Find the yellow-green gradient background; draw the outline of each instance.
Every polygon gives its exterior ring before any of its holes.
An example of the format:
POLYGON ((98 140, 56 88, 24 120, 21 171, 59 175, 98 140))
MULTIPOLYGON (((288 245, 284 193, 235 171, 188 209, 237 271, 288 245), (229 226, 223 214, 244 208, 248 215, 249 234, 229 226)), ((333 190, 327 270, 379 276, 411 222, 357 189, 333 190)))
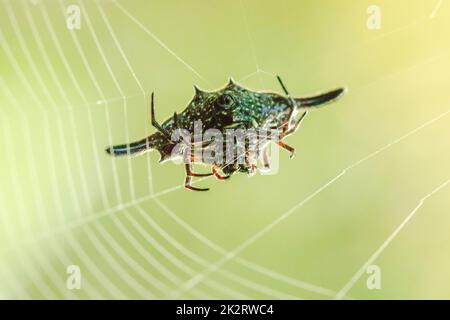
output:
MULTIPOLYGON (((2 0, 0 7, 0 112, 0 298, 287 298, 329 299, 339 292, 418 205, 423 198, 450 178, 450 105, 450 4, 446 1, 405 0, 287 1, 249 0, 117 1, 130 16, 111 1, 2 0), (130 159, 112 159, 103 152, 106 145, 138 139, 154 131, 150 126, 148 101, 142 92, 155 92, 157 115, 160 121, 183 109, 192 97, 194 83, 207 90, 222 87, 231 76, 249 88, 281 91, 273 75, 280 74, 293 95, 301 96, 343 85, 349 89, 343 100, 311 113, 298 133, 287 141, 297 148, 297 157, 292 160, 282 151, 279 174, 271 176, 236 176, 224 183, 209 179, 197 185, 212 187, 209 193, 196 193, 183 190, 184 168, 171 163, 159 164, 156 153, 130 159), (274 221, 279 222, 213 272, 203 272, 274 221), (81 7, 81 30, 66 29, 64 12, 70 3, 81 7), (80 290, 66 289, 67 266, 79 265, 82 277, 80 290), (368 6, 374 4, 381 8, 381 30, 369 30, 366 26, 368 6), (191 278, 202 280, 191 289, 182 290, 191 278)), ((382 290, 367 290, 365 270, 346 295, 353 299, 450 298, 450 187, 445 187, 430 196, 372 262, 381 268, 382 290)))

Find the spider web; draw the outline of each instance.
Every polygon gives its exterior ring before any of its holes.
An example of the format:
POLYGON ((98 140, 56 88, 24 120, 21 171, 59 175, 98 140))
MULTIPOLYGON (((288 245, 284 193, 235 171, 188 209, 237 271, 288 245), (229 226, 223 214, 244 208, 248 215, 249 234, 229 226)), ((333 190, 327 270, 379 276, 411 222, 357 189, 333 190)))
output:
MULTIPOLYGON (((220 245, 193 227, 161 200, 162 196, 171 194, 183 186, 177 185, 159 191, 155 190, 150 157, 145 158, 145 173, 139 177, 148 177, 146 190, 136 190, 136 169, 131 158, 125 160, 125 166, 119 168, 116 159, 101 160, 103 147, 96 138, 95 127, 99 117, 103 118, 109 144, 113 144, 114 113, 121 112, 124 139, 130 142, 129 113, 134 100, 140 105, 146 104, 146 92, 125 47, 120 41, 115 28, 100 2, 88 8, 84 2, 79 2, 82 11, 83 25, 95 45, 95 53, 112 86, 112 98, 95 72, 98 67, 84 49, 77 32, 70 32, 70 41, 87 75, 85 80, 100 99, 93 102, 88 100, 87 85, 79 79, 49 13, 49 3, 19 1, 13 5, 6 0, 3 5, 12 35, 19 43, 12 45, 4 31, 0 31, 2 52, 35 109, 26 111, 16 93, 4 77, 0 77, 2 90, 11 109, 2 110, 2 134, 6 152, 12 199, 6 199, 6 192, 0 192, 1 213, 18 212, 14 230, 7 215, 2 214, 3 238, 7 245, 2 252, 0 275, 5 286, 2 295, 24 298, 231 298, 247 299, 260 298, 293 299, 317 297, 344 298, 369 265, 373 263, 428 199, 448 185, 449 179, 434 186, 369 259, 341 289, 331 289, 300 280, 241 257, 243 252, 274 228, 351 171, 436 123, 447 120, 450 109, 436 115, 365 156, 353 161, 325 183, 231 250, 220 245), (67 290, 65 268, 72 264, 79 264, 83 270, 82 291, 67 290), (54 52, 82 104, 74 104, 54 66, 55 62, 48 52, 49 48, 54 52), (114 51, 140 93, 128 95, 115 64, 110 59, 114 51), (51 197, 45 197, 37 159, 42 151, 50 174, 45 184, 51 186, 51 197), (23 131, 25 168, 20 167, 13 142, 17 131, 23 131), (158 210, 191 240, 185 241, 154 217, 158 210), (39 117, 44 139, 37 145, 29 114, 39 117), (30 182, 32 196, 24 195, 18 176, 26 176, 30 182), (76 134, 85 128, 85 124, 91 140, 86 146, 76 134), (196 251, 195 241, 213 252, 207 257, 196 251), (94 16, 107 31, 107 35, 99 34, 93 21, 94 16), (50 42, 44 42, 40 33, 42 26, 48 33, 50 42), (27 25, 20 24, 17 17, 19 13, 25 16, 27 25), (20 128, 11 125, 14 116, 21 120, 20 128), (37 56, 30 54, 30 46, 37 45, 37 56), (46 200, 50 200, 54 212, 48 212, 46 200), (93 201, 92 192, 98 193, 99 203, 93 201), (86 123, 82 123, 77 116, 82 113, 86 123), (53 83, 55 94, 46 83, 53 83), (34 42, 24 34, 32 34, 34 42), (87 175, 95 171, 94 178, 87 175), (86 163, 88 155, 90 170, 86 163)), ((206 83, 211 83, 175 52, 121 3, 114 1, 115 12, 129 17, 130 25, 138 28, 196 77, 206 83)), ((263 87, 263 76, 275 76, 261 68, 249 21, 246 3, 242 0, 239 5, 255 68, 253 72, 239 78, 243 82, 256 76, 263 87)), ((439 60, 448 54, 441 54, 388 76, 409 72, 439 60)), ((376 41, 421 23, 428 23, 428 19, 419 19, 410 25, 382 34, 376 41)), ((62 17, 69 3, 55 0, 62 17)), ((382 79, 351 88, 356 92, 382 79)), ((144 115, 143 127, 146 133, 150 131, 148 120, 144 115)), ((440 1, 429 18, 435 18, 441 5, 440 1)))

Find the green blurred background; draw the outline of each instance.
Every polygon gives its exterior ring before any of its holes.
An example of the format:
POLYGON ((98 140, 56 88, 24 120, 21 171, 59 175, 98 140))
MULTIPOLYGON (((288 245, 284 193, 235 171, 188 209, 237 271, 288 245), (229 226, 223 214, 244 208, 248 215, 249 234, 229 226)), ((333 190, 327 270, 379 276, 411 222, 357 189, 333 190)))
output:
MULTIPOLYGON (((114 1, 2 0, 0 10, 1 141, 0 176, 0 298, 285 298, 332 299, 414 209, 420 200, 450 178, 449 86, 450 80, 450 6, 446 1, 404 0, 290 1, 246 0, 146 1, 140 0, 114 1), (172 163, 159 164, 155 152, 134 159, 111 159, 103 152, 106 145, 134 140, 151 133, 147 92, 154 91, 160 121, 185 108, 193 94, 193 84, 212 90, 224 85, 230 76, 251 89, 281 91, 273 75, 280 74, 293 95, 301 96, 345 85, 349 91, 341 101, 310 114, 299 132, 287 141, 298 149, 294 160, 281 151, 280 170, 277 175, 236 176, 224 183, 209 179, 197 185, 212 187, 208 193, 188 192, 181 187, 184 177, 183 167, 172 163), (287 212, 288 216, 189 290, 181 290, 187 282, 287 212), (71 3, 81 7, 81 30, 68 30, 65 13, 71 3), (71 291, 66 286, 67 266, 78 265, 81 272, 81 289, 71 291), (367 29, 368 6, 377 4, 381 10, 381 30, 367 29), (308 197, 352 164, 357 164, 312 197, 308 197)), ((365 272, 348 291, 347 299, 450 298, 450 207, 448 186, 430 196, 373 263, 381 267, 381 290, 368 290, 365 272)))

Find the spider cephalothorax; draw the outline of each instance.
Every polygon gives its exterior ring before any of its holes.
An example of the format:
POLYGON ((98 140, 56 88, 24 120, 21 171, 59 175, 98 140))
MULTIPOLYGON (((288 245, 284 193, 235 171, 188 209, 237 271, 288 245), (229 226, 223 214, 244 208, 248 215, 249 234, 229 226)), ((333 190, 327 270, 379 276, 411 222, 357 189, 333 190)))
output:
POLYGON ((113 155, 136 155, 152 150, 157 150, 161 156, 161 161, 182 157, 185 161, 186 176, 185 187, 192 190, 203 191, 208 189, 198 188, 191 185, 192 177, 215 175, 218 179, 223 180, 229 178, 233 173, 242 172, 253 174, 258 167, 254 160, 260 159, 264 168, 269 167, 267 145, 272 141, 293 154, 295 150, 281 141, 286 137, 296 131, 310 108, 331 102, 339 98, 345 92, 342 88, 334 90, 308 98, 292 98, 278 76, 285 95, 269 92, 262 92, 249 90, 230 80, 226 86, 219 90, 210 92, 206 92, 195 87, 195 95, 187 107, 180 113, 175 112, 173 116, 161 124, 156 121, 154 111, 154 97, 152 92, 151 99, 151 117, 152 125, 159 131, 139 141, 107 148, 107 152, 113 155), (252 158, 247 151, 240 155, 234 151, 239 148, 239 143, 233 145, 229 148, 230 143, 236 143, 236 136, 228 140, 230 130, 245 132, 241 149, 251 149, 248 131, 256 137, 252 158), (196 162, 213 165, 211 173, 200 174, 192 172, 192 164, 196 162), (263 130, 272 130, 271 135, 261 139, 263 130), (201 156, 205 153, 214 155, 208 158, 201 156), (228 152, 221 152, 221 148, 227 148, 228 152), (232 157, 225 157, 231 151, 232 157))

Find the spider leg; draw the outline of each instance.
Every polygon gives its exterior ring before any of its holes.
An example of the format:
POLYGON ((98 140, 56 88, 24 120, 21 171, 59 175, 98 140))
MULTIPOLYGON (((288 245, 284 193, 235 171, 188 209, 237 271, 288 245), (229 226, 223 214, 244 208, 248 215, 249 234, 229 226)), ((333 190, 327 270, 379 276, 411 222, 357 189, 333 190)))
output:
POLYGON ((155 118, 154 101, 154 92, 152 92, 151 97, 151 122, 154 127, 159 131, 170 141, 172 141, 171 136, 168 131, 163 128, 156 120, 155 118))
POLYGON ((290 152, 290 158, 292 159, 295 155, 295 148, 292 147, 288 145, 281 141, 279 141, 278 140, 277 145, 286 150, 290 152))
POLYGON ((186 176, 185 181, 185 188, 194 191, 207 191, 210 189, 208 188, 198 188, 191 185, 192 176, 186 176))
POLYGON ((217 169, 218 169, 218 167, 216 164, 214 167, 213 165, 212 171, 215 177, 219 180, 225 180, 230 178, 232 176, 228 175, 222 175, 224 176, 220 175, 220 174, 217 169))
POLYGON ((297 131, 307 114, 307 112, 306 112, 301 115, 301 116, 295 123, 293 127, 287 130, 286 131, 284 127, 284 129, 285 131, 282 133, 281 138, 285 138, 284 137, 297 131))
POLYGON ((212 173, 199 173, 193 172, 192 168, 192 164, 188 163, 189 164, 185 164, 186 169, 186 173, 188 176, 195 177, 206 177, 211 176, 214 174, 212 173))
MULTIPOLYGON (((185 188, 190 190, 197 191, 207 191, 210 189, 208 188, 201 188, 195 187, 191 185, 193 175, 194 176, 196 177, 201 176, 205 176, 205 175, 201 175, 193 173, 191 169, 192 167, 190 163, 188 163, 184 165, 186 170, 185 185, 184 183, 185 188)), ((207 177, 213 174, 206 174, 207 177)))
POLYGON ((281 86, 284 92, 287 96, 291 96, 290 95, 287 89, 282 81, 280 76, 279 75, 275 76, 277 77, 277 79, 281 86))
POLYGON ((255 164, 251 164, 249 167, 248 174, 249 176, 253 176, 255 175, 257 170, 257 166, 255 164))
POLYGON ((283 139, 283 138, 297 131, 307 114, 307 112, 304 112, 296 122, 292 128, 288 129, 287 130, 288 126, 284 127, 283 126, 283 131, 281 135, 280 134, 280 139, 277 143, 277 145, 286 150, 290 152, 290 158, 292 159, 295 155, 295 148, 291 147, 280 140, 283 139))
POLYGON ((290 95, 290 94, 284 84, 279 75, 276 75, 277 79, 281 86, 284 92, 288 98, 291 104, 291 110, 289 115, 289 119, 291 119, 292 116, 296 107, 297 107, 297 103, 295 101, 290 95))

